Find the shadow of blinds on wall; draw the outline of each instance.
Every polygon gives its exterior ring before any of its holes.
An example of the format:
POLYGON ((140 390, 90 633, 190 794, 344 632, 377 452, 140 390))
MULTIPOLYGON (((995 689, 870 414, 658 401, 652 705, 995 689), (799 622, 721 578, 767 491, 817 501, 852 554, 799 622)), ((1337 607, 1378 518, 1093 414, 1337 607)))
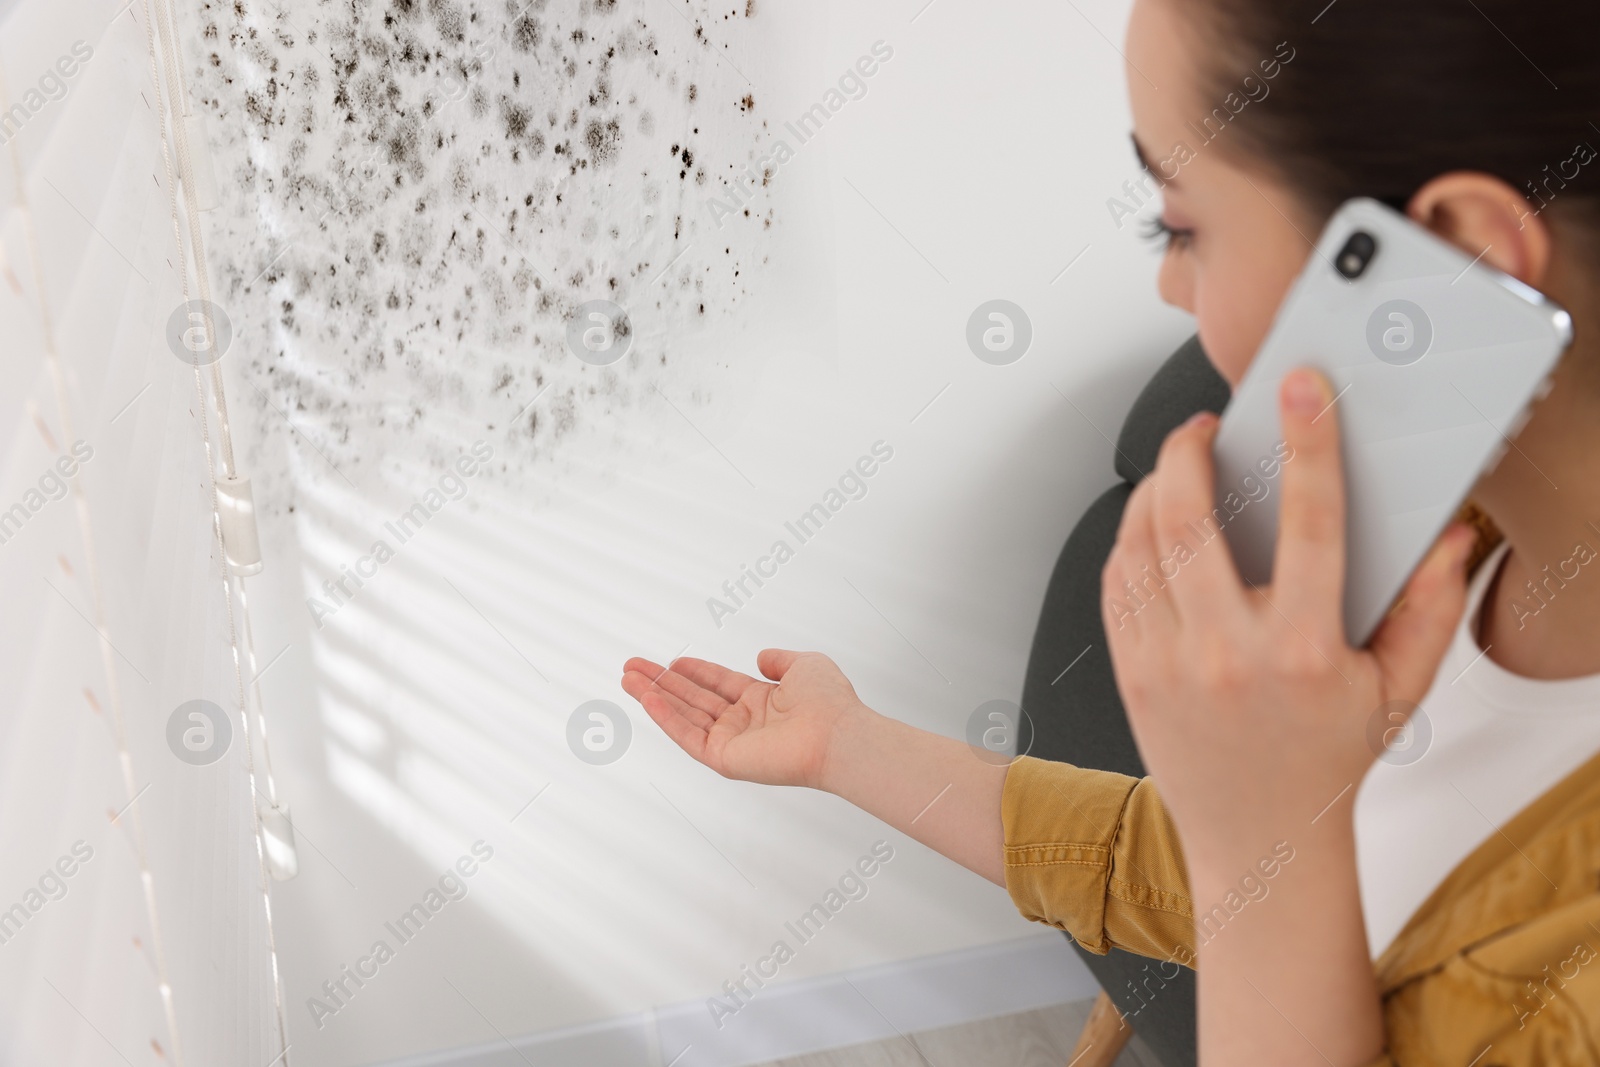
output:
POLYGON ((0 923, 0 1060, 22 1063, 236 1064, 259 1067, 288 1062, 257 798, 268 793, 241 580, 220 549, 216 484, 232 472, 216 376, 169 340, 169 321, 202 291, 203 259, 190 235, 194 213, 180 183, 182 134, 171 118, 177 60, 162 0, 23 0, 0 8, 0 543, 0 923))

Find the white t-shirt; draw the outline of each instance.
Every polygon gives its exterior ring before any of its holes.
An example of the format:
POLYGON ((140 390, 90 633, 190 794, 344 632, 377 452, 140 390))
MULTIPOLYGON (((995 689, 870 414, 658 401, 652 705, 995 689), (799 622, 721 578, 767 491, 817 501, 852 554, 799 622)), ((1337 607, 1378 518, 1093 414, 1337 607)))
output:
MULTIPOLYGON (((1477 644, 1478 616, 1485 590, 1505 559, 1508 546, 1502 544, 1474 576, 1463 621, 1418 714, 1427 720, 1390 739, 1390 750, 1375 764, 1357 791, 1355 817, 1359 880, 1371 954, 1376 959, 1434 889, 1476 847, 1537 798, 1600 751, 1600 675, 1546 682, 1514 675, 1493 662, 1477 644)), ((1540 625, 1536 617, 1527 619, 1527 626, 1540 625)))

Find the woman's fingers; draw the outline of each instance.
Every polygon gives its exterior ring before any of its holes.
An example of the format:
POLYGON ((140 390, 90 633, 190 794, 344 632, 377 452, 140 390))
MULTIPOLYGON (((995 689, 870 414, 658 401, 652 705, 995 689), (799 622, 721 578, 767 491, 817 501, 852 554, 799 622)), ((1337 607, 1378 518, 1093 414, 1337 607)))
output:
POLYGON ((671 670, 715 694, 728 704, 736 703, 750 685, 757 684, 757 680, 747 675, 706 660, 690 657, 680 657, 671 664, 671 670))
POLYGON ((1159 604, 1159 590, 1143 578, 1142 570, 1150 566, 1155 557, 1151 527, 1153 511, 1153 490, 1148 479, 1133 490, 1124 509, 1114 548, 1102 573, 1102 593, 1105 623, 1108 633, 1119 633, 1132 629, 1137 634, 1139 623, 1153 623, 1153 616, 1145 613, 1152 609, 1171 613, 1171 604, 1159 604))
POLYGON ((642 703, 645 694, 653 693, 662 697, 668 705, 693 726, 702 730, 708 729, 728 705, 717 696, 672 671, 658 668, 646 661, 630 660, 622 681, 623 690, 642 703), (646 669, 655 668, 652 673, 646 673, 635 665, 644 662, 646 669))
MULTIPOLYGON (((670 696, 647 687, 638 692, 629 689, 630 695, 634 695, 646 712, 670 738, 692 757, 702 763, 706 763, 707 730, 691 723, 673 703, 670 696)), ((639 675, 624 675, 624 688, 628 690, 628 677, 643 678, 639 675)))
POLYGON ((623 665, 624 674, 631 671, 643 674, 652 680, 664 673, 667 668, 643 657, 630 657, 623 665))
POLYGON ((1211 412, 1202 412, 1169 434, 1162 447, 1156 472, 1152 476, 1154 492, 1153 534, 1156 551, 1149 580, 1165 583, 1164 594, 1172 598, 1180 615, 1198 619, 1226 619, 1238 609, 1243 588, 1230 553, 1217 532, 1213 514, 1216 479, 1212 451, 1218 420, 1211 412))
POLYGON ((763 676, 768 679, 781 682, 783 677, 803 653, 791 650, 769 648, 759 651, 757 659, 757 665, 763 676))
POLYGON ((1345 572, 1345 490, 1338 421, 1332 405, 1335 397, 1320 373, 1302 367, 1286 377, 1280 389, 1280 409, 1284 439, 1289 450, 1281 476, 1278 537, 1272 583, 1272 603, 1314 640, 1339 641, 1344 640, 1342 602, 1345 572))
POLYGON ((1419 701, 1432 685, 1434 674, 1455 632, 1466 602, 1465 564, 1476 542, 1477 532, 1471 527, 1457 523, 1442 536, 1409 581, 1399 605, 1379 628, 1370 645, 1383 677, 1386 699, 1419 701))

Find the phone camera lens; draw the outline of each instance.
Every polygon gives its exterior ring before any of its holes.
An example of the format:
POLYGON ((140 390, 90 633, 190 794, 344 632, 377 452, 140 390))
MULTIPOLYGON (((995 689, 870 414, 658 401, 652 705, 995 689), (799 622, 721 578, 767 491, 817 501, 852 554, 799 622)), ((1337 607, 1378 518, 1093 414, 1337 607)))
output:
POLYGON ((1356 231, 1348 240, 1335 258, 1335 267, 1341 275, 1353 281, 1365 272, 1375 255, 1377 248, 1377 242, 1372 236, 1364 231, 1356 231))

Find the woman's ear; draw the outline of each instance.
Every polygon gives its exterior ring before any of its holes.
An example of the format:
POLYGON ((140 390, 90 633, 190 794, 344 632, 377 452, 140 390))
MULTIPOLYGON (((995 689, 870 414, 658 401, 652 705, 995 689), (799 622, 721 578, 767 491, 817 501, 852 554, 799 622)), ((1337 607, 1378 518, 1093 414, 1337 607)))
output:
POLYGON ((1536 288, 1541 285, 1549 268, 1552 251, 1552 236, 1542 217, 1521 193, 1499 178, 1480 172, 1454 172, 1432 179, 1411 198, 1407 213, 1410 218, 1486 263, 1536 288))

